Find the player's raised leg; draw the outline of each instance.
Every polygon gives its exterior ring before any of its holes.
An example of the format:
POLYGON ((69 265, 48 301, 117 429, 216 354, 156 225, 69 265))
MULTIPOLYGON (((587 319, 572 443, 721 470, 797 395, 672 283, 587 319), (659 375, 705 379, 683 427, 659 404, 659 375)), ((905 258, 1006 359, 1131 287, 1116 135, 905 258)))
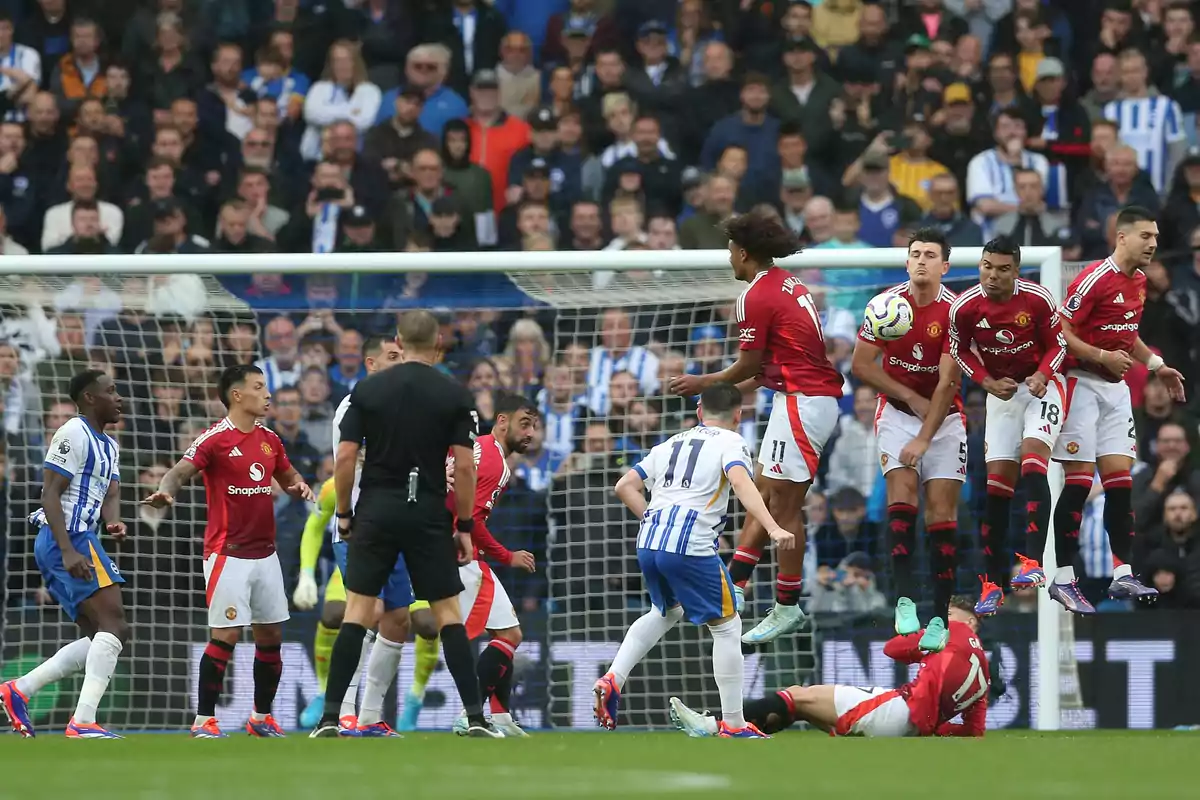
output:
POLYGON ((436 624, 428 603, 418 600, 409 608, 410 622, 414 636, 414 670, 412 682, 406 694, 400 717, 397 726, 398 730, 409 731, 415 730, 420 712, 423 707, 427 684, 436 668, 440 655, 440 641, 436 624))
POLYGON ((657 569, 651 564, 649 573, 644 555, 639 550, 639 561, 651 596, 652 608, 630 626, 610 667, 594 686, 595 705, 594 714, 599 726, 612 731, 617 727, 621 692, 632 670, 643 660, 646 655, 684 616, 684 609, 674 600, 663 580, 657 580, 657 569), (657 581, 654 589, 649 588, 657 581))

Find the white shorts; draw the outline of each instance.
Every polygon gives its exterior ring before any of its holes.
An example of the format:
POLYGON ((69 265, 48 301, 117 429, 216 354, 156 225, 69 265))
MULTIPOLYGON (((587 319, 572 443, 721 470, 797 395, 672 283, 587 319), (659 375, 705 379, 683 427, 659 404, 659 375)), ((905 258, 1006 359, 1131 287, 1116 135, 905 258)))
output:
POLYGON ((519 624, 515 609, 504 588, 488 565, 477 558, 467 565, 459 567, 460 578, 465 588, 459 596, 460 608, 469 639, 473 639, 481 635, 487 630, 502 630, 518 626, 519 624))
POLYGON ((1129 388, 1124 381, 1113 383, 1083 370, 1071 370, 1066 377, 1066 418, 1052 456, 1054 460, 1093 463, 1101 456, 1118 455, 1136 458, 1136 438, 1129 388))
POLYGON ((840 413, 837 399, 832 397, 813 397, 775 392, 771 413, 760 447, 758 462, 763 468, 763 477, 799 483, 813 481, 823 449, 836 428, 840 413))
MULTIPOLYGON (((927 450, 918 463, 917 472, 922 482, 943 479, 966 482, 967 437, 964 419, 961 413, 950 413, 935 434, 927 450)), ((902 412, 881 398, 876 413, 876 431, 882 472, 886 475, 890 471, 904 466, 900 460, 901 450, 920 433, 922 422, 917 416, 902 412)))
POLYGON ((204 562, 208 623, 211 628, 242 627, 253 624, 270 624, 281 623, 290 619, 288 601, 281 567, 276 553, 261 559, 243 559, 213 553, 204 562))
POLYGON ((879 688, 861 688, 850 686, 834 685, 834 701, 838 719, 833 734, 841 736, 892 737, 916 736, 917 731, 911 722, 908 702, 894 690, 879 688))
POLYGON ((1061 376, 1056 376, 1047 384, 1045 396, 1039 399, 1033 396, 1025 384, 1021 382, 1015 395, 1006 401, 988 393, 986 401, 985 452, 985 461, 1019 461, 1022 442, 1026 439, 1035 439, 1053 448, 1063 427, 1065 416, 1062 398, 1065 392, 1061 376))

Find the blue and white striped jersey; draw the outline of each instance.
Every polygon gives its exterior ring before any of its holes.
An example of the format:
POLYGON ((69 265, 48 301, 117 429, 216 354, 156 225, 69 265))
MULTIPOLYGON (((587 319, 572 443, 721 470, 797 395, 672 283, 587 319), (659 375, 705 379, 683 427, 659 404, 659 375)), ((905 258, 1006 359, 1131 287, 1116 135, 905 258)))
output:
POLYGON ((1138 167, 1148 173, 1156 191, 1161 195, 1165 192, 1171 177, 1169 173, 1169 146, 1186 139, 1183 116, 1179 104, 1168 96, 1120 99, 1108 102, 1104 108, 1104 117, 1116 124, 1121 142, 1133 148, 1137 152, 1138 167))
POLYGON ((725 523, 730 491, 729 470, 739 465, 753 475, 751 455, 742 436, 731 430, 699 425, 654 447, 646 457, 633 467, 651 490, 651 499, 642 521, 637 543, 638 548, 666 551, 684 555, 711 556, 716 550, 718 536, 725 523))
POLYGON ((63 512, 67 522, 67 533, 84 533, 94 530, 100 521, 101 509, 111 482, 119 480, 118 443, 106 433, 95 431, 83 417, 77 416, 64 423, 56 432, 48 448, 44 461, 44 467, 69 478, 70 482, 61 499, 63 512))
POLYGON ((632 374, 644 395, 653 395, 659 390, 659 358, 648 349, 640 346, 632 347, 617 359, 605 347, 597 346, 591 352, 587 376, 588 393, 587 398, 587 407, 596 414, 607 415, 612 407, 609 395, 609 385, 614 374, 618 372, 626 371, 632 374))

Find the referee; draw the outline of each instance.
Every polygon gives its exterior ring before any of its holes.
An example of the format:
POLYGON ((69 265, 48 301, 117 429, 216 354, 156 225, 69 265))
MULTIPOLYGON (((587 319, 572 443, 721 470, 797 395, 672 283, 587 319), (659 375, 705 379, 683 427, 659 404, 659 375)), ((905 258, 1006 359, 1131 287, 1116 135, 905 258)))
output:
POLYGON ((416 598, 428 601, 439 628, 445 660, 462 700, 469 722, 468 736, 500 738, 500 734, 484 719, 474 656, 461 617, 458 596, 464 589, 457 568, 472 559, 471 537, 476 478, 473 451, 478 422, 473 397, 467 389, 434 367, 439 358, 439 324, 427 311, 408 311, 399 318, 396 340, 403 352, 401 364, 365 378, 356 385, 341 424, 335 466, 338 530, 348 544, 345 584, 347 598, 344 619, 332 651, 324 714, 313 736, 337 736, 339 706, 360 660, 362 644, 378 597, 396 565, 398 555, 404 556, 416 598), (452 534, 452 514, 447 507, 446 453, 453 453, 458 523, 452 534), (352 497, 359 454, 365 445, 358 501, 352 497))

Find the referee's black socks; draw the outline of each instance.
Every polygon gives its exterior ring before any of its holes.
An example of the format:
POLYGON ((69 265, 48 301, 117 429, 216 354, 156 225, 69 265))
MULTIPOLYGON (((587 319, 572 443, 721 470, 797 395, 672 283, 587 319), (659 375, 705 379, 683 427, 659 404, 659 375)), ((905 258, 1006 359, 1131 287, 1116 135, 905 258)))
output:
MULTIPOLYGON (((476 669, 475 658, 464 626, 461 622, 441 627, 440 635, 444 659, 458 691, 469 722, 482 724, 484 720, 482 709, 481 691, 476 669)), ((331 669, 330 680, 334 676, 331 669)))
POLYGON ((367 632, 365 627, 357 623, 344 622, 340 628, 330 658, 330 668, 327 680, 325 707, 321 724, 337 724, 343 699, 360 661, 363 640, 367 632))

